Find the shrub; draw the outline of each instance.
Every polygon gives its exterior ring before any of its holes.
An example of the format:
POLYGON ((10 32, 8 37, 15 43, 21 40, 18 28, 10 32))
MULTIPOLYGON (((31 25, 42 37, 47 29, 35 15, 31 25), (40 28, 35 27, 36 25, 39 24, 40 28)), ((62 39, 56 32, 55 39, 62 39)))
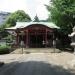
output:
POLYGON ((10 47, 8 46, 0 46, 0 54, 8 54, 10 49, 10 47))

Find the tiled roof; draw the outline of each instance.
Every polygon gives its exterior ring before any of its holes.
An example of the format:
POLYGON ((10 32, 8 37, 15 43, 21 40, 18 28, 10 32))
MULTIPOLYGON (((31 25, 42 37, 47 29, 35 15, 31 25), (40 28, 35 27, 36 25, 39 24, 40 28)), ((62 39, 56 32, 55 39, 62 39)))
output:
POLYGON ((46 26, 50 28, 54 28, 59 29, 61 28, 57 26, 53 23, 51 22, 16 22, 16 26, 8 28, 5 29, 15 29, 20 28, 24 28, 31 25, 40 24, 46 26))

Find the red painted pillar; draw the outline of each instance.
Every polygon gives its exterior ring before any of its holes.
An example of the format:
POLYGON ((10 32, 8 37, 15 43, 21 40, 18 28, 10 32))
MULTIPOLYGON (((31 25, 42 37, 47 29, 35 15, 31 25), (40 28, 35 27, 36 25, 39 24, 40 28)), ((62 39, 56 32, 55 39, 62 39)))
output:
POLYGON ((17 32, 16 34, 16 43, 18 46, 19 42, 19 37, 17 32))
POLYGON ((24 38, 24 42, 26 48, 26 31, 24 31, 24 36, 25 34, 24 38))
POLYGON ((47 41, 48 43, 47 38, 47 28, 46 30, 45 41, 46 45, 44 46, 47 47, 47 41))
POLYGON ((26 48, 30 47, 28 45, 29 40, 28 42, 28 30, 26 30, 26 48))
POLYGON ((30 35, 28 30, 28 48, 30 45, 30 35))

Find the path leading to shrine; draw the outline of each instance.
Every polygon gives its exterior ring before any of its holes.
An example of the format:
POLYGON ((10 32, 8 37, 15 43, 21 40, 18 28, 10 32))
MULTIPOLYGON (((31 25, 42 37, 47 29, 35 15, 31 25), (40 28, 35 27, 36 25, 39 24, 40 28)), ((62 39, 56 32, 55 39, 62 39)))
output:
POLYGON ((6 64, 2 67, 0 69, 0 75, 75 75, 75 73, 70 73, 75 71, 73 70, 74 71, 70 70, 72 65, 71 66, 71 62, 74 58, 74 55, 70 53, 64 52, 60 53, 37 53, 23 54, 12 54, 4 55, 0 55, 0 61, 4 61, 6 64))

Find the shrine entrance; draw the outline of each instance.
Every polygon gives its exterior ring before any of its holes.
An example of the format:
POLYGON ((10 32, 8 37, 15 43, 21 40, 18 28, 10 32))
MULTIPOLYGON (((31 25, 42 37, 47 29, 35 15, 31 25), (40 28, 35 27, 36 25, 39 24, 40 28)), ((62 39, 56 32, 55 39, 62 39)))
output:
POLYGON ((33 47, 37 48, 38 46, 38 48, 43 47, 45 47, 43 43, 44 40, 45 42, 45 36, 44 38, 45 34, 44 34, 39 31, 34 31, 32 35, 32 33, 29 33, 29 47, 33 47))
POLYGON ((49 28, 43 25, 32 25, 28 27, 24 30, 26 30, 25 33, 25 37, 24 42, 25 40, 25 45, 30 48, 40 48, 51 47, 53 43, 53 33, 52 29, 49 28))
POLYGON ((54 46, 55 48, 54 44, 55 46, 55 42, 57 35, 57 29, 60 29, 60 27, 56 26, 54 23, 50 22, 16 22, 16 26, 8 28, 5 29, 10 33, 10 34, 15 36, 16 47, 17 46, 21 46, 27 48, 43 48, 41 47, 45 48, 50 47, 50 48, 54 46))

